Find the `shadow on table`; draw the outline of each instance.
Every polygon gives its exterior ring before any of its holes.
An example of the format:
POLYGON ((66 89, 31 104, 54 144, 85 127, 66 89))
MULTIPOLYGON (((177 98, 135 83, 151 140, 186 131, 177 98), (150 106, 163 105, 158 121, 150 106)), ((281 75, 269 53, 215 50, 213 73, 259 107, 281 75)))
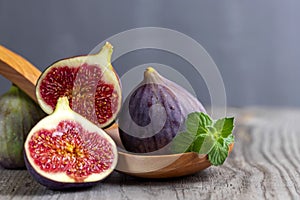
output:
POLYGON ((4 169, 0 167, 0 196, 25 196, 23 195, 30 196, 41 196, 59 194, 63 192, 64 193, 68 193, 80 192, 91 189, 91 187, 81 188, 70 189, 58 190, 53 190, 49 189, 35 181, 30 175, 26 169, 22 170, 10 170, 4 169))
POLYGON ((67 193, 82 192, 86 190, 90 190, 94 188, 101 187, 101 184, 116 185, 138 185, 145 184, 164 185, 167 183, 173 183, 185 181, 191 182, 199 182, 199 176, 204 181, 209 179, 210 173, 209 171, 202 171, 194 175, 184 177, 168 179, 149 179, 137 178, 126 175, 116 172, 114 172, 107 178, 100 183, 92 187, 82 188, 69 189, 59 190, 53 190, 49 189, 35 181, 26 170, 7 170, 0 167, 0 195, 7 196, 41 196, 58 194, 63 193, 67 193))
POLYGON ((143 184, 152 184, 157 186, 162 185, 173 183, 174 184, 182 182, 196 183, 200 181, 210 181, 210 175, 212 172, 207 169, 191 175, 181 177, 169 178, 157 179, 145 178, 135 177, 124 174, 118 172, 114 172, 108 179, 104 180, 104 183, 108 184, 117 185, 126 185, 137 186, 143 184))
POLYGON ((206 187, 209 186, 216 186, 220 185, 220 187, 226 184, 226 180, 223 177, 226 173, 230 181, 235 175, 234 171, 230 172, 230 167, 223 166, 216 169, 215 167, 211 167, 205 170, 199 172, 193 175, 183 177, 162 179, 149 179, 133 177, 131 176, 116 172, 113 172, 111 175, 101 182, 92 187, 84 188, 78 188, 65 190, 53 190, 49 189, 35 181, 30 175, 27 170, 7 170, 0 167, 0 196, 48 196, 72 193, 77 193, 94 190, 101 191, 102 187, 115 187, 118 191, 118 187, 129 186, 127 187, 135 186, 142 187, 147 186, 151 186, 162 187, 168 185, 175 185, 179 186, 183 185, 187 183, 190 185, 197 185, 201 184, 206 187))

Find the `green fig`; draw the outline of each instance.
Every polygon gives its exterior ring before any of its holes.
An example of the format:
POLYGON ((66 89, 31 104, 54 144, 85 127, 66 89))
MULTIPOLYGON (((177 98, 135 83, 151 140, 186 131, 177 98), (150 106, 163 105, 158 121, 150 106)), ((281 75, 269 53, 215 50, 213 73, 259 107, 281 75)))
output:
POLYGON ((5 168, 12 169, 25 168, 25 165, 23 155, 23 148, 25 140, 27 135, 31 129, 45 114, 35 102, 20 89, 16 86, 12 85, 8 92, 7 92, 0 97, 0 165, 5 168))

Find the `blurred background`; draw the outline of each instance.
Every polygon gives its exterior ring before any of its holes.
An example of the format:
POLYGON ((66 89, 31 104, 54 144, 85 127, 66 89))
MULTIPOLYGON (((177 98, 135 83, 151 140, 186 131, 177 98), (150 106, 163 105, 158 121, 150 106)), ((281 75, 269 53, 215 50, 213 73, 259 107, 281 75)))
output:
MULTIPOLYGON (((224 81, 228 105, 237 107, 257 105, 266 106, 300 106, 300 94, 299 90, 300 80, 300 11, 300 1, 294 0, 264 0, 240 1, 236 0, 218 1, 214 0, 206 1, 184 1, 178 0, 168 1, 164 0, 156 1, 139 0, 117 1, 81 0, 49 1, 34 1, 0 0, 0 44, 20 54, 42 70, 58 59, 81 54, 87 54, 99 43, 117 33, 139 27, 162 27, 172 29, 183 33, 194 39, 203 46, 215 62, 219 69, 224 81)), ((117 59, 113 64, 120 76, 133 67, 146 63, 160 63, 173 67, 184 74, 194 88, 197 95, 204 104, 210 104, 210 98, 206 87, 201 77, 194 77, 192 68, 188 62, 178 56, 168 52, 151 49, 146 49, 131 52, 117 59)), ((0 76, 0 93, 4 92, 9 88, 10 84, 4 77, 0 76)), ((117 48, 117 44, 113 45, 117 48)))

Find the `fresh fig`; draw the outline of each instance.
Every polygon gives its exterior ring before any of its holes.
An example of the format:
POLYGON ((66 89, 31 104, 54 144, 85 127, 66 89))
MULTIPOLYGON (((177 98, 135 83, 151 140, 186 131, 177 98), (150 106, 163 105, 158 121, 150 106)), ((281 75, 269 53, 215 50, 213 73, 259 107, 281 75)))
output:
POLYGON ((122 101, 121 87, 119 78, 111 64, 111 57, 113 50, 113 48, 111 44, 107 42, 102 48, 99 53, 85 56, 79 56, 60 60, 54 63, 45 70, 40 77, 37 83, 36 90, 36 94, 39 104, 44 111, 49 114, 53 112, 59 97, 67 96, 70 103, 70 107, 76 112, 80 114, 102 128, 109 126, 115 119, 120 109, 122 101))
POLYGON ((23 148, 26 137, 30 130, 45 114, 35 102, 31 99, 20 89, 16 86, 12 85, 8 92, 7 92, 0 97, 0 165, 8 169, 14 169, 25 168, 25 165, 23 157, 23 148))
POLYGON ((24 147, 24 154, 26 166, 32 176, 41 184, 52 189, 63 189, 67 188, 91 186, 102 180, 112 172, 116 166, 117 162, 117 149, 113 140, 100 128, 82 116, 70 109, 67 97, 59 97, 56 108, 52 114, 44 118, 34 126, 28 135, 24 147))
POLYGON ((120 113, 118 121, 119 125, 119 131, 121 140, 126 150, 129 151, 139 153, 144 153, 157 151, 168 145, 179 132, 184 129, 184 122, 188 114, 197 111, 207 113, 202 105, 196 98, 183 88, 177 84, 161 76, 156 70, 149 66, 144 73, 144 79, 129 95, 126 99, 120 113))

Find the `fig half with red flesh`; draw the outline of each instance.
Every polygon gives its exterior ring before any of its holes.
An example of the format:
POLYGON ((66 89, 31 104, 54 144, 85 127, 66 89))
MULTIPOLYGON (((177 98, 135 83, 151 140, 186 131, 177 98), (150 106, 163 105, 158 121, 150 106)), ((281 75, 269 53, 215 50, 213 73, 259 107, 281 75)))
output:
POLYGON ((90 186, 102 180, 110 174, 116 166, 118 158, 116 143, 100 128, 85 118, 70 109, 67 97, 58 98, 58 102, 54 112, 40 121, 31 130, 26 139, 24 146, 24 154, 26 167, 32 176, 41 184, 53 189, 62 189, 66 188, 90 186))
POLYGON ((70 103, 70 107, 76 112, 80 114, 102 128, 109 126, 115 119, 121 107, 122 99, 120 80, 111 63, 111 59, 113 48, 111 44, 107 42, 98 53, 84 56, 79 56, 60 60, 54 63, 45 70, 40 77, 37 83, 36 90, 36 94, 39 104, 44 111, 49 114, 53 112, 59 97, 67 96, 70 103))

